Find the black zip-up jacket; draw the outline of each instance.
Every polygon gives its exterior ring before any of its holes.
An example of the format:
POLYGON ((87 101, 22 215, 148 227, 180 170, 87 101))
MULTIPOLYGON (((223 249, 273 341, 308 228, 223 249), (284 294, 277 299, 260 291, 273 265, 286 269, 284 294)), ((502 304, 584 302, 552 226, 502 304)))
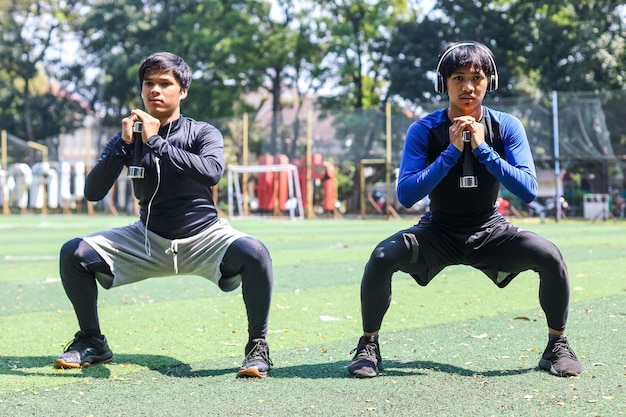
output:
MULTIPOLYGON (((143 147, 141 166, 145 168, 144 179, 133 179, 134 194, 139 201, 140 211, 140 219, 152 231, 168 239, 174 239, 192 236, 206 229, 217 219, 217 212, 213 198, 212 186, 216 185, 224 174, 223 139, 220 131, 212 125, 182 116, 175 121, 161 127, 158 135, 151 136, 143 147)), ((85 189, 85 198, 90 201, 98 201, 105 197, 125 166, 131 165, 133 160, 133 145, 126 144, 121 138, 121 131, 107 143, 98 161, 86 178, 85 189)))

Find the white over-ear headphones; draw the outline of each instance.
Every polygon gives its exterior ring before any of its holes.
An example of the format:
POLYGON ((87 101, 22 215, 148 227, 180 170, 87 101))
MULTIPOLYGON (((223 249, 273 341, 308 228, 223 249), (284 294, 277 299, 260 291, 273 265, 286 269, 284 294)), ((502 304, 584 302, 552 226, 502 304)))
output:
POLYGON ((474 46, 479 48, 486 52, 490 60, 493 67, 493 74, 490 75, 488 87, 487 91, 495 91, 498 87, 498 75, 495 61, 491 52, 489 49, 481 44, 473 42, 462 42, 453 45, 442 54, 439 60, 436 68, 435 91, 440 94, 444 94, 447 90, 445 77, 440 72, 440 67, 443 61, 449 53, 450 54, 454 49, 464 46, 474 46))

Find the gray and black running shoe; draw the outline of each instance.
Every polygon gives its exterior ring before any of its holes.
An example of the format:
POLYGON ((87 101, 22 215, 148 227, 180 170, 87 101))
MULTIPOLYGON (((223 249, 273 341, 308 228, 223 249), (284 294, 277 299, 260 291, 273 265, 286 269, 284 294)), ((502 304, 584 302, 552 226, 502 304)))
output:
POLYGON ((80 331, 75 334, 74 339, 65 346, 64 352, 55 360, 55 368, 74 368, 87 367, 95 363, 110 362, 113 358, 113 354, 109 347, 105 336, 99 336, 89 335, 80 331))
POLYGON ((576 376, 580 374, 582 370, 582 367, 575 354, 569 345, 567 337, 563 335, 550 341, 549 342, 539 362, 539 367, 554 375, 562 377, 576 376))
POLYGON ((363 335, 359 340, 357 347, 350 352, 352 353, 356 352, 351 363, 348 367, 348 370, 350 374, 358 378, 367 378, 376 377, 383 369, 382 360, 378 343, 378 338, 375 336, 368 337, 363 335))
POLYGON ((267 341, 261 337, 248 342, 245 349, 246 356, 238 372, 238 377, 248 377, 265 378, 268 374, 273 364, 269 356, 269 347, 267 341))

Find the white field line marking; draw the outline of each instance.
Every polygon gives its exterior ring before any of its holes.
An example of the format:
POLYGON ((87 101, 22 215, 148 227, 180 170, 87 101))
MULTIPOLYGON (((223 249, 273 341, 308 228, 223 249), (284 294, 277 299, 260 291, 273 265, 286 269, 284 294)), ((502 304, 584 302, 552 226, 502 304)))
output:
POLYGON ((45 279, 41 280, 18 281, 0 282, 0 285, 32 285, 49 284, 61 282, 61 279, 57 277, 46 277, 45 279))
POLYGON ((5 261, 43 261, 56 260, 58 256, 48 255, 25 255, 21 256, 9 255, 5 255, 4 258, 5 261))

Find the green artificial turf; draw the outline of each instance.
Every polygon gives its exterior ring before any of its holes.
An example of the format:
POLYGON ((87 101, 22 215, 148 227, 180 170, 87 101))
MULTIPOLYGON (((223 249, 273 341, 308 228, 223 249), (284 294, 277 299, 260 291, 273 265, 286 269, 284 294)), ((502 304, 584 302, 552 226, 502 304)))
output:
POLYGON ((539 370, 536 365, 547 340, 544 316, 537 302, 538 278, 533 272, 523 273, 506 288, 500 290, 478 271, 463 266, 447 268, 427 288, 419 287, 407 275, 395 274, 393 285, 393 303, 384 321, 380 339, 385 370, 378 378, 365 380, 348 378, 346 369, 360 332, 359 288, 362 269, 375 243, 416 220, 410 218, 400 221, 367 220, 237 221, 233 225, 262 239, 270 250, 276 271, 269 340, 274 366, 270 377, 264 380, 235 379, 246 338, 246 318, 240 291, 223 294, 212 284, 196 276, 154 279, 99 293, 101 324, 115 355, 113 363, 76 370, 56 370, 51 364, 77 329, 75 317, 58 278, 58 251, 63 242, 75 236, 135 221, 128 217, 51 216, 5 216, 0 218, 0 416, 533 416, 568 415, 591 416, 618 416, 626 414, 626 323, 626 223, 602 222, 518 223, 556 242, 566 258, 573 286, 568 335, 585 369, 579 378, 557 378, 539 370))

